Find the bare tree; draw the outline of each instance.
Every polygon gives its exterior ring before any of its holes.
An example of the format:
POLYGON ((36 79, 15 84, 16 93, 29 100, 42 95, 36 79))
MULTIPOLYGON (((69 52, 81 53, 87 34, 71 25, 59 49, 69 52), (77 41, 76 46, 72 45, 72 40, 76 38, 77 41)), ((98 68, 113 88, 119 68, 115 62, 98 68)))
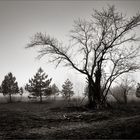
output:
POLYGON ((128 100, 128 94, 129 96, 130 92, 133 92, 134 88, 136 84, 136 83, 129 75, 125 75, 123 78, 122 77, 120 82, 117 82, 117 86, 114 88, 113 89, 111 92, 111 93, 116 100, 120 103, 124 103, 127 104, 128 100))
POLYGON ((89 107, 102 107, 107 105, 107 101, 106 98, 110 88, 112 84, 117 78, 123 74, 128 72, 132 72, 139 69, 138 60, 139 53, 140 47, 135 44, 138 40, 135 33, 134 34, 134 29, 140 25, 140 14, 136 14, 136 15, 130 18, 126 18, 122 13, 116 11, 115 6, 107 6, 109 7, 100 11, 94 10, 90 21, 83 20, 79 19, 74 22, 74 26, 70 33, 71 40, 70 45, 66 46, 61 43, 56 39, 41 33, 37 33, 32 39, 30 43, 28 44, 27 48, 38 46, 40 46, 39 55, 38 57, 40 58, 46 55, 52 58, 49 62, 56 62, 56 67, 62 62, 64 62, 65 66, 69 66, 86 76, 88 83, 89 92, 88 93, 89 107))

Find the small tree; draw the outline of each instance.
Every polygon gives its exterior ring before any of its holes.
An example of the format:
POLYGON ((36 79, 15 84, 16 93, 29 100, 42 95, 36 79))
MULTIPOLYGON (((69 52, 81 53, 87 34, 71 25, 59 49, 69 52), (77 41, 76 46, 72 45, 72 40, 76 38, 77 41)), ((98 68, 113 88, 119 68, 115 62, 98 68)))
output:
POLYGON ((63 90, 62 88, 62 95, 65 99, 70 101, 70 99, 74 94, 73 90, 71 89, 73 89, 73 85, 71 81, 68 79, 67 79, 62 86, 63 90))
POLYGON ((38 97, 40 97, 40 102, 42 102, 42 96, 46 94, 49 88, 49 86, 51 82, 52 79, 46 79, 48 78, 48 74, 47 76, 43 71, 42 68, 39 68, 39 69, 35 76, 29 80, 29 84, 26 85, 26 90, 30 92, 31 94, 32 95, 38 97))
POLYGON ((9 95, 10 99, 10 102, 12 102, 12 98, 10 97, 14 94, 17 94, 19 91, 18 82, 17 84, 16 79, 11 72, 9 74, 8 72, 8 76, 7 74, 2 82, 1 88, 2 90, 3 95, 9 95))
POLYGON ((51 87, 52 93, 53 96, 54 94, 54 101, 56 96, 56 95, 59 91, 59 88, 55 85, 57 84, 53 84, 51 87))
POLYGON ((135 87, 135 81, 129 77, 127 76, 123 78, 122 78, 120 83, 118 83, 119 85, 114 88, 113 92, 111 92, 113 96, 118 102, 122 102, 126 104, 127 104, 128 100, 128 95, 130 92, 131 90, 132 92, 134 85, 135 87))
POLYGON ((22 101, 22 97, 23 93, 24 92, 22 87, 20 87, 19 92, 19 93, 21 97, 21 101, 22 101))

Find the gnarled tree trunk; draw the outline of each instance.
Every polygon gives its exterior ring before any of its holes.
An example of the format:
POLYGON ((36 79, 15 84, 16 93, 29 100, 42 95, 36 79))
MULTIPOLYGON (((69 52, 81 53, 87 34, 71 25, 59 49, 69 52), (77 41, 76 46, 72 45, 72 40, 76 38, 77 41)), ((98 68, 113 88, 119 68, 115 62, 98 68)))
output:
POLYGON ((104 108, 108 106, 107 104, 108 104, 106 101, 106 99, 104 99, 104 96, 102 92, 101 83, 100 84, 101 80, 101 73, 98 71, 95 76, 96 76, 95 81, 93 81, 92 77, 88 77, 88 90, 89 88, 88 93, 88 107, 93 109, 97 109, 104 108))

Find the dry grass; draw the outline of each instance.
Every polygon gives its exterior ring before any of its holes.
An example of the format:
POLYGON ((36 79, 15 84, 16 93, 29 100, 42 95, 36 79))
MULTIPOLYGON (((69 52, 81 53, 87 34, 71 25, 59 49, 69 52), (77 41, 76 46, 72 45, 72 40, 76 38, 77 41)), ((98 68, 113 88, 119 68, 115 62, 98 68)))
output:
POLYGON ((40 104, 41 103, 24 103, 20 102, 18 103, 14 103, 0 104, 0 139, 58 139, 74 139, 79 138, 77 139, 100 138, 140 138, 140 103, 133 103, 126 105, 114 105, 115 108, 107 110, 95 110, 97 111, 88 110, 83 107, 76 107, 72 105, 73 103, 69 105, 64 101, 60 100, 52 102, 51 101, 40 104))

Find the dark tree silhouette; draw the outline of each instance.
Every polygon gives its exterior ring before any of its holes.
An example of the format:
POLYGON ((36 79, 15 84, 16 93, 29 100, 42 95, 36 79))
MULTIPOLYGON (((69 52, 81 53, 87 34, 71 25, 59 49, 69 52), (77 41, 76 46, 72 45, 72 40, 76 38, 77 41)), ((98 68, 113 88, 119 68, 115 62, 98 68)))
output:
POLYGON ((73 89, 73 85, 69 79, 67 79, 62 86, 62 95, 65 99, 70 101, 70 99, 74 94, 73 89))
POLYGON ((38 57, 40 58, 46 55, 49 56, 49 62, 56 62, 57 67, 62 61, 67 66, 69 66, 81 73, 85 75, 87 79, 89 89, 88 94, 89 107, 97 108, 97 106, 101 108, 107 106, 107 95, 110 89, 113 82, 120 76, 125 73, 132 72, 139 69, 139 64, 138 59, 140 51, 140 47, 135 43, 139 40, 133 30, 140 25, 140 14, 136 14, 134 17, 128 18, 124 15, 116 10, 114 6, 109 6, 109 7, 100 11, 95 10, 90 20, 88 21, 80 19, 74 22, 74 25, 70 36, 72 40, 68 46, 62 44, 58 40, 47 35, 46 34, 38 33, 33 37, 31 41, 28 45, 27 48, 38 46, 40 47, 39 55, 38 57))
POLYGON ((52 79, 46 79, 48 78, 48 74, 47 76, 42 69, 43 68, 39 68, 38 72, 36 73, 34 77, 30 79, 28 84, 26 84, 26 90, 30 92, 31 94, 32 95, 36 97, 40 97, 40 102, 42 102, 42 97, 44 94, 45 96, 48 91, 49 87, 49 86, 51 82, 52 79))
POLYGON ((10 97, 14 94, 17 94, 19 92, 18 83, 17 84, 16 79, 11 72, 9 74, 8 72, 8 76, 7 74, 2 82, 1 88, 2 90, 3 95, 9 95, 10 99, 10 102, 12 102, 12 97, 10 97))

